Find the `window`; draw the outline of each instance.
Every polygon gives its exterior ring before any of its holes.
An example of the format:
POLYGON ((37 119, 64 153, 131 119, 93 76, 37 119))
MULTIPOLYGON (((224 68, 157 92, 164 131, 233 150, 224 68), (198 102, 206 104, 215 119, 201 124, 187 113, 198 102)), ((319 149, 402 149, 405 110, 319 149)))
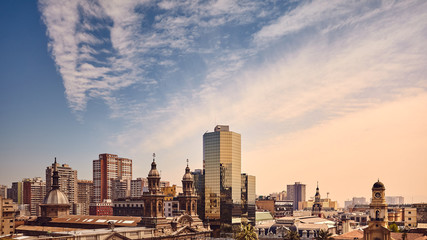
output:
POLYGON ((411 211, 409 211, 408 214, 411 214, 411 211))
POLYGON ((409 222, 411 219, 412 218, 408 218, 409 222))

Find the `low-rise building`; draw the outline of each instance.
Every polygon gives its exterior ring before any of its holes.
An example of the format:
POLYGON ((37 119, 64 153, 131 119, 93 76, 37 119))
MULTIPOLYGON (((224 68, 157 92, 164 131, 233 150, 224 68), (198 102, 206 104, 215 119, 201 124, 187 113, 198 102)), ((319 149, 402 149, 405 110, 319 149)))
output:
POLYGON ((142 198, 129 198, 125 199, 121 199, 114 201, 113 206, 113 215, 116 216, 143 216, 144 210, 144 204, 143 200, 140 199, 142 198))
POLYGON ((103 199, 105 200, 101 203, 91 203, 89 209, 89 213, 90 215, 103 216, 113 216, 113 202, 109 199, 103 199))
POLYGON ((417 225, 417 208, 413 208, 407 207, 409 208, 403 208, 403 216, 404 226, 407 228, 415 228, 417 225))

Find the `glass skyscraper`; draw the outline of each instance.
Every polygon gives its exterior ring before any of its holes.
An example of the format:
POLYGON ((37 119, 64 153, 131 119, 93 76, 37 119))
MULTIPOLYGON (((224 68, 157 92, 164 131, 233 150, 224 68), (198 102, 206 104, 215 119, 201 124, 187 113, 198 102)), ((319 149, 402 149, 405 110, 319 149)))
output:
POLYGON ((213 132, 208 132, 203 135, 203 158, 205 177, 205 218, 208 218, 212 225, 227 224, 237 224, 241 223, 242 207, 241 184, 241 135, 235 132, 229 131, 229 126, 221 125, 217 125, 213 132))

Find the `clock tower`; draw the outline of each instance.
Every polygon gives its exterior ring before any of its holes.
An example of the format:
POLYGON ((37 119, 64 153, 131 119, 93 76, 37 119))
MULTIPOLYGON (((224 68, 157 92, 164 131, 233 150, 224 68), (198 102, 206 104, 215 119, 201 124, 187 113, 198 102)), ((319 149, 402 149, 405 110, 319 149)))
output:
POLYGON ((378 180, 379 181, 375 182, 372 188, 372 200, 370 206, 370 211, 369 215, 370 219, 370 225, 373 224, 378 224, 382 226, 387 227, 388 225, 387 210, 387 206, 385 198, 385 187, 383 183, 382 183, 378 180))
POLYGON ((369 225, 364 231, 364 240, 390 240, 390 231, 388 228, 388 218, 387 205, 385 199, 385 187, 383 183, 379 181, 375 182, 372 188, 372 198, 370 206, 369 217, 369 225))

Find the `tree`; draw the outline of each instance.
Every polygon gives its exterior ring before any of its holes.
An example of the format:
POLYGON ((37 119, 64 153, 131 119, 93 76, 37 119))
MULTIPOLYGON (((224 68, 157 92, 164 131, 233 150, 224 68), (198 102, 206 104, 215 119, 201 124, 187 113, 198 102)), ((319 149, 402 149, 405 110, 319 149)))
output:
POLYGON ((326 229, 326 231, 322 229, 323 230, 320 230, 317 237, 316 236, 316 240, 333 240, 333 238, 331 237, 333 234, 328 232, 326 229))
POLYGON ((388 227, 390 231, 395 232, 399 232, 399 229, 397 225, 395 224, 397 223, 390 223, 388 227))
POLYGON ((287 232, 283 238, 285 240, 300 240, 300 236, 299 236, 298 232, 290 230, 288 231, 287 232))
POLYGON ((241 225, 240 228, 239 233, 238 231, 234 239, 241 240, 258 240, 258 236, 253 226, 249 224, 245 224, 247 225, 241 225))

